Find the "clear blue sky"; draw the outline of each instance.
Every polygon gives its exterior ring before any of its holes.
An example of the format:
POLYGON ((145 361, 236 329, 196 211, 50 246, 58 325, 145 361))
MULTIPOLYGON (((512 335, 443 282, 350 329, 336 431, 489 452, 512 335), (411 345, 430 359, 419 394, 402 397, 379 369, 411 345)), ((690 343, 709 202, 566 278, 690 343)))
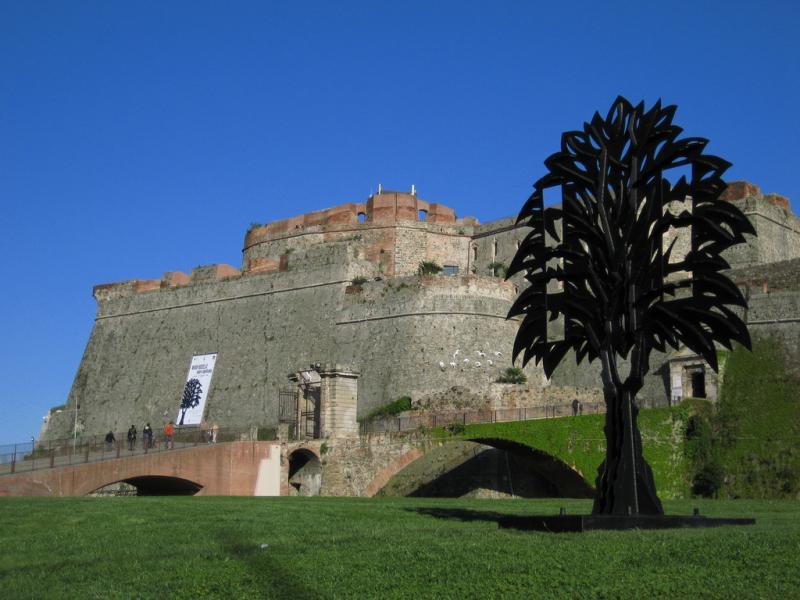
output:
POLYGON ((3 226, 0 235, 0 366, 0 445, 36 436, 47 408, 65 401, 94 321, 93 284, 136 278, 158 278, 164 272, 218 262, 239 265, 242 239, 247 226, 350 201, 362 201, 378 186, 406 189, 415 183, 421 197, 486 221, 516 213, 543 169, 541 161, 558 148, 560 132, 580 126, 596 110, 605 111, 617 93, 649 104, 659 98, 679 106, 676 120, 690 134, 711 138, 709 151, 734 162, 728 178, 752 180, 766 191, 788 195, 798 213, 800 126, 800 5, 796 2, 224 2, 4 1, 0 5, 0 196, 3 226))

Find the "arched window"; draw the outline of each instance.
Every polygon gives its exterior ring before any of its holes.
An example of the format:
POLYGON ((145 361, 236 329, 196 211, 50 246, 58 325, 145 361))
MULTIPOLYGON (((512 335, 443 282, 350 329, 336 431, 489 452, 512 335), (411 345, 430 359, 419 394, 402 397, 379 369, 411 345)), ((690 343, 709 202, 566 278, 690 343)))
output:
POLYGON ((427 217, 427 210, 421 209, 418 212, 418 220, 421 221, 425 221, 427 217))
POLYGON ((359 212, 357 216, 358 216, 358 222, 361 223, 365 223, 366 221, 366 214, 363 212, 359 212))

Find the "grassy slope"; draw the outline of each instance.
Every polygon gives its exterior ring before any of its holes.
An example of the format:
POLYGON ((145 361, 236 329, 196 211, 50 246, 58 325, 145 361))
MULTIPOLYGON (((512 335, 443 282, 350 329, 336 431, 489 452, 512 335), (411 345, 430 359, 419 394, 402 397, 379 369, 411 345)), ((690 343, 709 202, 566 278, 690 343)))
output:
MULTIPOLYGON (((579 472, 593 485, 597 469, 605 456, 604 415, 593 414, 567 418, 506 423, 468 425, 463 437, 474 439, 502 438, 512 440, 560 458, 579 472)), ((687 469, 682 445, 685 409, 653 409, 640 411, 638 421, 642 435, 645 457, 653 470, 659 496, 663 499, 687 497, 688 489, 687 469)))
POLYGON ((757 497, 794 496, 800 489, 800 452, 797 447, 800 437, 800 380, 791 375, 781 344, 775 340, 754 338, 752 353, 739 346, 728 357, 717 414, 711 417, 716 436, 714 447, 715 459, 723 469, 727 481, 723 488, 723 494, 731 496, 757 497))
POLYGON ((756 526, 696 530, 605 532, 560 535, 497 529, 495 513, 555 513, 561 505, 571 512, 586 512, 589 501, 388 499, 332 498, 175 498, 82 498, 74 499, 0 498, 0 587, 4 598, 490 598, 797 598, 796 554, 800 539, 800 508, 797 503, 774 501, 717 501, 667 502, 668 513, 687 513, 697 504, 705 515, 757 516, 756 526))

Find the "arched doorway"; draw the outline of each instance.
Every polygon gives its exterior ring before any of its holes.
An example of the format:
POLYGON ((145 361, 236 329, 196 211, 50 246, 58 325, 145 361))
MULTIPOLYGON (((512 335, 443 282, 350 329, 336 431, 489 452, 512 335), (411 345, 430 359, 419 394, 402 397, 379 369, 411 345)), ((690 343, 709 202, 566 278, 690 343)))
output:
POLYGON ((297 449, 289 455, 289 470, 288 475, 289 491, 289 495, 298 496, 319 496, 321 487, 322 467, 320 460, 312 451, 305 449, 297 449))

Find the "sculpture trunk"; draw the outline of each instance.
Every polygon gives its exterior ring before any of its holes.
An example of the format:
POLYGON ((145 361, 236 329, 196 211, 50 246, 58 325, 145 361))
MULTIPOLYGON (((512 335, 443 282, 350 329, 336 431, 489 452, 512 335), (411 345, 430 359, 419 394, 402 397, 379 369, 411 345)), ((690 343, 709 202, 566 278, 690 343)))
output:
POLYGON ((606 408, 605 432, 607 448, 605 461, 599 466, 592 514, 625 515, 650 514, 656 515, 664 513, 656 492, 651 469, 643 457, 641 438, 637 423, 638 408, 635 403, 636 391, 641 388, 641 380, 637 381, 630 378, 623 384, 604 385, 606 408))

